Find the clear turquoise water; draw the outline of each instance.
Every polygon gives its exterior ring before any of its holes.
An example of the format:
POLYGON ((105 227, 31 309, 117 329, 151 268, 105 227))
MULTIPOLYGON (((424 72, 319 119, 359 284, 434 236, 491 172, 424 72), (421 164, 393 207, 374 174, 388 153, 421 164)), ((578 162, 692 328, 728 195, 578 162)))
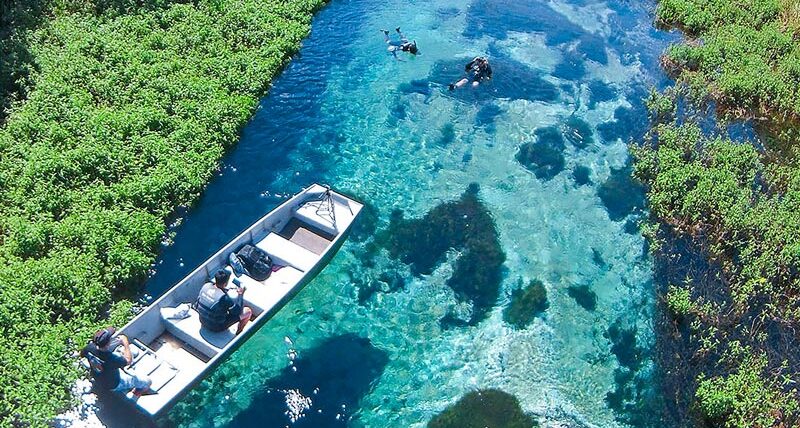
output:
POLYGON ((647 354, 652 344, 652 274, 642 238, 632 225, 641 211, 641 190, 623 180, 628 158, 625 141, 645 131, 646 115, 640 101, 650 86, 664 83, 656 59, 672 37, 652 29, 651 4, 630 1, 536 0, 411 1, 335 0, 319 14, 301 52, 273 87, 200 203, 175 228, 174 244, 165 247, 147 289, 153 296, 162 292, 264 213, 310 182, 319 181, 348 191, 377 208, 376 229, 385 231, 392 210, 401 209, 407 218, 420 217, 440 203, 457 199, 472 182, 480 184, 480 196, 493 216, 506 259, 499 298, 486 319, 474 326, 443 328, 441 318, 471 310, 445 285, 459 252, 455 251, 429 275, 413 276, 409 268, 380 250, 369 263, 364 256, 372 239, 350 239, 325 270, 257 334, 177 406, 171 415, 181 426, 203 427, 318 426, 423 427, 429 419, 467 392, 492 386, 517 396, 524 410, 536 415, 544 426, 658 426, 658 414, 649 408, 631 413, 607 394, 624 390, 647 398, 658 389, 647 354), (531 279, 543 280, 551 303, 545 314, 525 329, 514 330, 501 319, 512 290, 531 279), (494 81, 479 88, 448 92, 445 84, 460 77, 458 68, 472 56, 488 55, 494 67, 494 81), (422 55, 397 61, 387 53, 379 29, 399 26, 419 44, 422 55), (521 145, 538 141, 537 152, 550 151, 556 161, 538 175, 515 158, 521 145), (567 286, 589 285, 598 297, 595 311, 585 310, 567 292, 567 286), (296 422, 288 416, 287 397, 304 400, 296 422), (554 126, 563 142, 540 130, 554 126), (608 334, 612 324, 631 334, 608 334), (368 283, 373 294, 363 299, 368 283))

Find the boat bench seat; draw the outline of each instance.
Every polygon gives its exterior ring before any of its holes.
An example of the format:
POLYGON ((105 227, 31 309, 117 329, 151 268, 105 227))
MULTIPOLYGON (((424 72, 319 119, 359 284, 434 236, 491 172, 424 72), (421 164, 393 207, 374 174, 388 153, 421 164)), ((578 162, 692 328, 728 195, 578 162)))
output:
MULTIPOLYGON (((339 234, 337 223, 334 219, 348 219, 353 216, 348 208, 337 201, 333 203, 333 212, 334 216, 331 216, 327 207, 320 208, 318 202, 312 201, 303 204, 297 208, 294 214, 298 219, 334 236, 339 234)), ((345 222, 341 224, 349 224, 349 222, 345 222)))
MULTIPOLYGON (((244 305, 252 308, 254 312, 258 315, 265 311, 269 311, 285 297, 291 290, 303 277, 303 272, 290 266, 283 266, 271 273, 270 277, 263 281, 258 281, 246 275, 242 275, 238 278, 241 284, 247 288, 244 294, 244 305)), ((233 281, 233 275, 229 281, 233 281)))
POLYGON ((199 315, 194 309, 189 309, 189 317, 181 319, 173 319, 161 318, 165 321, 166 328, 172 335, 190 345, 210 358, 216 356, 235 336, 237 324, 233 325, 226 330, 219 332, 213 332, 201 326, 199 315))
POLYGON ((275 263, 286 266, 290 266, 306 273, 313 268, 319 259, 319 256, 311 251, 273 232, 256 244, 257 247, 267 252, 270 257, 275 263))

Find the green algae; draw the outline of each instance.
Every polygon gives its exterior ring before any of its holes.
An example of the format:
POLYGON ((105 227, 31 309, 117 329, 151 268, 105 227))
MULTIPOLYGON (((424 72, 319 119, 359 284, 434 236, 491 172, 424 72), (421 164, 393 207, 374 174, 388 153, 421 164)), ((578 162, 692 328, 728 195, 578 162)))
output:
POLYGON ((405 219, 401 210, 392 213, 388 230, 379 238, 392 256, 409 265, 414 275, 428 275, 440 264, 445 261, 447 252, 454 249, 461 253, 455 262, 453 272, 447 283, 459 301, 469 301, 474 305, 470 320, 462 320, 469 325, 476 324, 485 318, 490 308, 496 304, 502 280, 502 268, 505 258, 491 213, 478 197, 479 185, 472 183, 457 201, 446 202, 435 207, 419 219, 405 219))
POLYGON ((588 285, 585 284, 581 285, 568 287, 567 291, 568 295, 574 299, 578 305, 589 311, 593 311, 596 309, 597 301, 597 297, 593 290, 588 285))
POLYGON ((546 289, 541 281, 537 280, 531 280, 527 287, 523 289, 519 288, 513 291, 511 297, 511 304, 503 311, 503 319, 509 324, 518 329, 522 329, 528 326, 535 318, 543 313, 549 306, 546 289))
POLYGON ((457 402, 429 421, 427 428, 531 428, 540 426, 536 420, 524 413, 516 397, 497 389, 485 389, 467 393, 457 402))

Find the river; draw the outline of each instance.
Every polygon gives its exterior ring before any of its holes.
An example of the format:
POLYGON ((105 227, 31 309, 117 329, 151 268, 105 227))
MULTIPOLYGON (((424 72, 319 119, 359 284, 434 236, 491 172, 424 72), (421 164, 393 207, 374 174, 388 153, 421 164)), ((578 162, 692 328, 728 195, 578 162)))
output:
POLYGON ((653 28, 653 2, 572 0, 445 0, 423 1, 333 0, 315 19, 312 32, 300 52, 274 84, 200 201, 173 228, 173 243, 164 247, 146 291, 157 296, 267 211, 310 182, 325 182, 370 204, 373 209, 327 268, 275 317, 175 407, 170 416, 178 426, 419 427, 471 390, 495 387, 517 397, 523 409, 546 426, 607 427, 658 426, 663 405, 649 352, 654 340, 652 324, 654 305, 652 266, 636 224, 643 214, 642 190, 627 180, 628 141, 645 133, 648 119, 642 101, 650 87, 666 84, 657 57, 676 36, 653 28), (494 220, 494 231, 505 255, 497 297, 478 321, 466 323, 447 322, 476 309, 458 298, 449 281, 457 261, 467 249, 450 249, 430 272, 417 272, 390 254, 376 236, 386 236, 392 211, 402 211, 405 219, 419 219, 436 207, 460 198, 472 183, 478 183, 478 196, 494 220), (549 307, 524 328, 514 328, 502 319, 513 290, 536 279, 546 287, 549 307), (447 84, 463 75, 463 64, 476 55, 487 55, 495 73, 491 81, 478 87, 448 91, 447 84), (420 55, 389 55, 380 29, 388 29, 393 38, 397 26, 419 45, 420 55))

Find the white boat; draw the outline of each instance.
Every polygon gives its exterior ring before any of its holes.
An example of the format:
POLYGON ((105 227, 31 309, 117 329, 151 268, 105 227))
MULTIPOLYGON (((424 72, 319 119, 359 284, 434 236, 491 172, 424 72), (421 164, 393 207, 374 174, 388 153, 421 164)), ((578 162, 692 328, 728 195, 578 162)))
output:
MULTIPOLYGON (((345 240, 351 225, 363 207, 361 203, 316 183, 288 200, 256 222, 197 268, 116 333, 129 337, 134 352, 138 354, 127 371, 149 376, 152 380, 151 393, 137 398, 129 391, 125 398, 146 415, 154 418, 164 412, 195 384, 203 378, 273 316, 323 268, 345 240), (253 310, 254 317, 239 335, 235 334, 237 324, 222 332, 212 332, 201 327, 197 311, 185 307, 195 301, 203 285, 211 280, 218 269, 232 269, 228 264, 229 256, 246 244, 251 244, 267 252, 274 263, 272 273, 265 281, 258 281, 244 274, 237 278, 245 288, 244 304, 253 310), (184 318, 172 318, 182 304, 184 318)), ((237 277, 231 274, 230 282, 237 277)))

